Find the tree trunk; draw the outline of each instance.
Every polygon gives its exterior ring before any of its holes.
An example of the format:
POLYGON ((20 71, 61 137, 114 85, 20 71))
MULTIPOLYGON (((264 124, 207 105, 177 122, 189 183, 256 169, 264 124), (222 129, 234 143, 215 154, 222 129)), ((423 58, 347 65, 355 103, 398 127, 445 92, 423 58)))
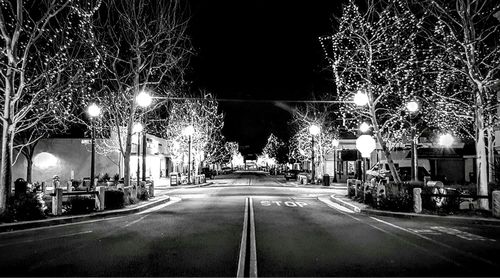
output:
MULTIPOLYGON (((485 140, 484 117, 483 113, 482 108, 477 108, 476 119, 477 136, 476 141, 476 152, 477 158, 476 162, 477 172, 477 191, 478 195, 488 195, 488 181, 487 168, 488 164, 487 157, 485 140)), ((487 198, 483 198, 479 199, 479 209, 489 210, 489 202, 487 198)))
POLYGON ((377 118, 375 113, 375 109, 373 105, 371 93, 370 91, 369 96, 369 107, 374 134, 376 135, 377 140, 381 146, 385 156, 395 183, 401 183, 401 180, 398 172, 394 165, 394 164, 390 150, 387 147, 386 143, 383 139, 381 133, 379 129, 377 118))
MULTIPOLYGON (((493 128, 488 128, 487 131, 488 140, 487 138, 488 164, 488 183, 496 181, 495 180, 495 166, 494 145, 494 132, 493 128)), ((491 120, 490 123, 492 122, 491 120)))
POLYGON ((26 180, 28 183, 32 183, 32 172, 33 160, 31 156, 30 157, 26 157, 27 161, 27 167, 26 180))
POLYGON ((11 134, 9 130, 11 126, 9 125, 10 119, 7 119, 4 123, 2 130, 1 146, 0 177, 0 215, 4 213, 6 209, 7 200, 10 195, 11 191, 12 180, 11 165, 11 151, 12 147, 10 138, 11 134))
POLYGON ((131 178, 130 171, 130 162, 132 139, 132 119, 130 119, 127 126, 126 141, 125 145, 124 162, 123 168, 124 170, 124 185, 125 187, 130 185, 130 176, 131 178))

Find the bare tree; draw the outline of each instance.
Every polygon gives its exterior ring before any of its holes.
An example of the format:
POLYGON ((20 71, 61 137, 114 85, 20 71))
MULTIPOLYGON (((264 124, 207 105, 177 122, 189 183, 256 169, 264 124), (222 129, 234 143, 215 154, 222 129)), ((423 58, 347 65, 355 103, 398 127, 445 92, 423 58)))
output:
MULTIPOLYGON (((427 55, 428 62, 435 81, 431 88, 435 101, 440 107, 434 121, 443 128, 454 130, 459 134, 464 134, 475 141, 477 161, 477 174, 478 195, 488 195, 488 170, 492 177, 494 161, 493 147, 494 137, 493 128, 498 125, 497 104, 496 96, 493 87, 499 83, 500 75, 500 23, 495 17, 500 11, 499 1, 491 0, 478 1, 470 0, 463 0, 447 1, 436 0, 421 2, 423 10, 430 16, 426 19, 425 38, 430 44, 427 55), (457 118, 464 123, 456 128, 457 118)), ((480 204, 481 209, 489 209, 488 199, 481 199, 480 204)))
POLYGON ((212 95, 206 92, 202 92, 202 97, 198 98, 191 98, 172 100, 169 105, 168 119, 156 127, 160 136, 167 139, 170 151, 172 153, 174 161, 182 161, 182 157, 188 153, 188 137, 184 135, 184 131, 187 126, 193 126, 194 132, 191 136, 191 144, 192 156, 196 166, 202 163, 215 163, 220 162, 227 157, 227 151, 225 148, 225 139, 222 133, 222 129, 224 122, 224 115, 218 111, 218 103, 212 95))
MULTIPOLYGON (((1 62, 1 83, 2 93, 0 98, 2 135, 0 178, 0 213, 5 212, 7 196, 11 193, 11 168, 14 161, 13 147, 23 150, 47 134, 44 131, 40 132, 44 126, 50 129, 66 125, 67 120, 72 118, 72 101, 76 94, 88 89, 87 85, 95 72, 93 67, 99 60, 84 49, 87 42, 78 40, 80 34, 88 32, 87 19, 82 12, 91 13, 95 10, 85 10, 78 6, 76 1, 19 1, 3 1, 0 7, 1 62), (20 146, 14 142, 22 142, 20 146), (23 134, 23 138, 16 136, 23 134)), ((91 4, 96 1, 86 1, 91 4)))
POLYGON ((317 125, 320 129, 320 133, 315 137, 314 152, 314 166, 317 170, 315 173, 317 177, 321 177, 325 171, 325 166, 324 162, 327 154, 333 151, 333 146, 332 142, 334 138, 338 138, 338 132, 333 120, 335 117, 330 106, 323 105, 319 106, 317 105, 309 104, 302 108, 297 108, 294 112, 293 117, 291 122, 294 127, 295 131, 294 135, 292 137, 292 143, 290 147, 296 149, 292 152, 294 158, 302 161, 312 159, 312 136, 309 131, 310 126, 317 125))
POLYGON ((99 123, 102 136, 109 136, 109 132, 113 131, 119 134, 117 146, 124 158, 124 177, 125 185, 129 185, 131 175, 130 166, 130 160, 134 122, 143 121, 148 112, 162 105, 160 101, 151 107, 145 109, 138 107, 135 98, 140 92, 147 91, 157 97, 169 97, 178 86, 183 84, 183 73, 188 61, 190 53, 189 39, 186 33, 187 21, 184 15, 184 10, 178 0, 165 1, 159 0, 148 1, 144 0, 132 0, 128 1, 110 0, 93 23, 97 34, 94 38, 96 47, 104 61, 104 69, 98 81, 98 87, 95 93, 84 95, 84 101, 87 106, 91 102, 97 102, 103 108, 103 114, 99 123))
POLYGON ((396 182, 400 182, 399 174, 394 166, 391 155, 391 147, 409 130, 408 126, 401 125, 401 112, 405 110, 405 103, 416 98, 419 92, 419 77, 421 73, 418 61, 418 50, 416 46, 416 39, 421 22, 410 11, 402 0, 372 1, 366 1, 367 7, 364 13, 352 0, 344 7, 342 17, 338 20, 339 26, 332 36, 321 38, 321 42, 334 73, 339 99, 346 102, 341 107, 341 113, 345 124, 348 129, 356 128, 360 122, 366 121, 370 123, 373 129, 373 133, 380 144, 388 162, 393 177, 396 182), (353 97, 358 91, 366 94, 368 101, 367 107, 357 107, 352 103, 353 97))

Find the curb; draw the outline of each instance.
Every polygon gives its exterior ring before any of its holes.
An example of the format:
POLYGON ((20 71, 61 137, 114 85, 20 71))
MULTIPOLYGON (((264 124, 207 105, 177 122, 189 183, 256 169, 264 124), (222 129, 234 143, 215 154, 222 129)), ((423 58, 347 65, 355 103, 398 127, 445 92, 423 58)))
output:
POLYGON ((158 197, 158 199, 136 207, 131 208, 127 208, 107 211, 97 212, 89 214, 76 216, 70 216, 58 217, 50 219, 46 219, 31 221, 25 221, 21 222, 0 224, 0 233, 5 232, 28 229, 33 228, 51 226, 69 223, 75 223, 97 218, 101 218, 110 216, 131 214, 145 210, 155 206, 162 203, 170 201, 170 196, 165 195, 162 197, 158 197))
POLYGON ((330 195, 330 199, 334 202, 338 204, 354 211, 357 213, 361 213, 369 215, 388 216, 392 217, 405 218, 413 218, 430 219, 444 221, 458 222, 469 223, 473 222, 483 224, 495 224, 500 225, 500 219, 494 219, 475 217, 446 216, 423 214, 412 213, 398 212, 386 211, 370 209, 364 209, 335 197, 335 195, 330 195))
POLYGON ((357 213, 360 213, 361 211, 362 210, 358 207, 354 205, 344 201, 340 199, 335 197, 335 195, 330 195, 330 199, 334 202, 353 211, 357 213))

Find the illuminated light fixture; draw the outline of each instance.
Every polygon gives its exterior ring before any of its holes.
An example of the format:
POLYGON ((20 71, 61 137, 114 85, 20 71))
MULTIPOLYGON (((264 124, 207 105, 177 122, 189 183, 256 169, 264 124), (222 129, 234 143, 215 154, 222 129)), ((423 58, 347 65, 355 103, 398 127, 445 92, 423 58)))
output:
POLYGON ((332 146, 336 148, 337 147, 338 147, 340 142, 339 141, 338 139, 333 139, 332 142, 332 146))
POLYGON ((183 133, 186 136, 190 136, 194 134, 194 127, 192 125, 188 125, 188 126, 184 128, 183 133))
POLYGON ((56 157, 50 153, 46 152, 41 152, 34 157, 33 162, 34 166, 38 168, 43 170, 56 166, 58 161, 57 157, 56 157))
POLYGON ((368 96, 360 90, 354 95, 354 103, 359 106, 363 106, 367 104, 368 104, 369 100, 368 101, 368 96))
POLYGON ((453 136, 451 134, 447 133, 448 134, 444 134, 439 137, 439 145, 446 147, 451 147, 453 144, 455 140, 453 136))
POLYGON ((139 133, 143 131, 143 127, 141 123, 136 123, 133 125, 132 132, 135 133, 139 133))
POLYGON ((87 109, 87 111, 90 117, 95 118, 93 117, 98 117, 101 113, 101 108, 97 105, 94 103, 92 103, 87 109))
POLYGON ((141 91, 136 97, 136 101, 139 106, 143 107, 147 107, 152 103, 152 99, 151 95, 144 91, 141 91))
POLYGON ((360 131, 364 133, 368 131, 369 131, 370 127, 370 125, 368 123, 365 122, 361 123, 361 124, 359 128, 360 131))
POLYGON ((376 143, 374 139, 369 135, 361 135, 356 141, 356 149, 361 152, 362 157, 365 158, 369 158, 371 153, 375 150, 376 146, 376 143))
POLYGON ((320 132, 320 127, 316 125, 311 125, 309 128, 309 133, 314 136, 318 135, 320 132))
POLYGON ((419 106, 418 102, 414 101, 409 101, 411 102, 406 103, 406 107, 409 112, 413 113, 419 110, 419 106))

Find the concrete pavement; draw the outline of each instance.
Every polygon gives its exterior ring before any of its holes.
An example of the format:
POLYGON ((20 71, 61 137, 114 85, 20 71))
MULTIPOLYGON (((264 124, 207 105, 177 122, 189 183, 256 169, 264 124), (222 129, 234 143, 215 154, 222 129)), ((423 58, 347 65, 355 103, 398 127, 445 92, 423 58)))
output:
POLYGON ((250 272, 248 265, 252 265, 257 276, 441 276, 496 276, 500 271, 500 258, 496 255, 500 249, 500 226, 476 223, 442 223, 433 219, 392 217, 357 214, 331 201, 330 196, 343 194, 341 189, 310 188, 286 186, 265 182, 269 177, 251 174, 221 178, 222 184, 196 188, 177 188, 169 191, 170 201, 162 205, 137 213, 75 223, 4 233, 0 233, 0 245, 10 252, 0 252, 0 268, 4 276, 218 276, 228 277, 250 272))

